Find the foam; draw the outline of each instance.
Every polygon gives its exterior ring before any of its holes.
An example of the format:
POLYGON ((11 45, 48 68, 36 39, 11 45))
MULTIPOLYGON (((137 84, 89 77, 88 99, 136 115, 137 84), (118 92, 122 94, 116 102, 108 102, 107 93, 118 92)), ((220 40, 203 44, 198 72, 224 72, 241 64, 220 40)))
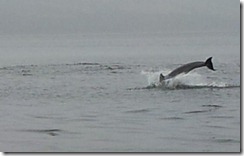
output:
POLYGON ((154 86, 155 88, 172 89, 182 89, 201 88, 222 88, 239 87, 237 86, 231 86, 224 82, 219 82, 213 81, 208 79, 196 72, 192 72, 185 74, 181 74, 173 78, 165 80, 163 84, 159 83, 159 77, 160 73, 163 73, 163 75, 168 75, 166 74, 170 71, 166 70, 164 70, 162 71, 155 72, 151 71, 142 71, 141 74, 146 76, 148 81, 148 86, 154 86))

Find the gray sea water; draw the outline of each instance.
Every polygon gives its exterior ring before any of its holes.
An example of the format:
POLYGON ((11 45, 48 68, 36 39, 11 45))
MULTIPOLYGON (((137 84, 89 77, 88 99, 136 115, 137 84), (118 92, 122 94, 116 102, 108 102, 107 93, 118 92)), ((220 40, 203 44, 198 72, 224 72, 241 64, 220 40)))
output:
POLYGON ((0 105, 0 150, 6 152, 240 152, 240 38, 238 33, 226 32, 185 32, 187 33, 123 34, 85 34, 43 35, 28 35, 0 36, 0 105), (204 61, 209 57, 213 57, 213 64, 217 71, 212 71, 206 68, 197 69, 185 75, 181 75, 169 81, 167 85, 163 87, 158 85, 158 77, 161 72, 165 74, 183 64, 195 61, 204 61))

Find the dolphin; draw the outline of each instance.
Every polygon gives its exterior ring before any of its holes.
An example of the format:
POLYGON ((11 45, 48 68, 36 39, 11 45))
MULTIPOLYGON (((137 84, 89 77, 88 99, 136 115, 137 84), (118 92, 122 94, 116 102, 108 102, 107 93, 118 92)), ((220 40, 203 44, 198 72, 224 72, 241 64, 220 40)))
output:
POLYGON ((214 71, 216 70, 213 67, 212 60, 211 62, 212 57, 211 57, 209 58, 204 62, 202 61, 193 62, 185 64, 177 68, 171 72, 167 75, 165 76, 164 77, 162 73, 161 72, 159 79, 160 83, 161 83, 165 80, 173 78, 182 73, 186 73, 185 74, 196 68, 198 68, 206 66, 210 69, 214 71))

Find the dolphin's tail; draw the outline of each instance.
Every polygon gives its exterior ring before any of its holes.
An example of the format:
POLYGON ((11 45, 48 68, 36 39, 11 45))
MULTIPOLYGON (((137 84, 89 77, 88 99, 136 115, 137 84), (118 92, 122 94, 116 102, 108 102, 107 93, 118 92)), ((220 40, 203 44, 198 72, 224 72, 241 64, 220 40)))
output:
POLYGON ((161 81, 162 83, 165 78, 161 72, 159 79, 160 84, 161 83, 161 81))
POLYGON ((212 57, 211 57, 207 59, 205 63, 206 66, 210 69, 214 71, 216 70, 213 68, 212 60, 211 62, 212 57))

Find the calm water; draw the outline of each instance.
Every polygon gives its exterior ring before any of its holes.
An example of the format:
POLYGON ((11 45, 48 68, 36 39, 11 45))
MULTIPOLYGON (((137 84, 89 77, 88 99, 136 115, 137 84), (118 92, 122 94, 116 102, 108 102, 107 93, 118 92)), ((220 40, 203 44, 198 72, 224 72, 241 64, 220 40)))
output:
POLYGON ((0 114, 0 150, 7 152, 240 152, 240 47, 238 33, 199 33, 151 34, 96 34, 44 36, 0 36, 0 51, 1 55, 0 62, 0 101, 1 105, 0 114), (194 61, 204 61, 212 55, 214 67, 218 70, 214 72, 205 68, 198 69, 185 75, 181 75, 168 82, 167 86, 158 86, 158 77, 161 72, 166 74, 180 65, 194 61))

